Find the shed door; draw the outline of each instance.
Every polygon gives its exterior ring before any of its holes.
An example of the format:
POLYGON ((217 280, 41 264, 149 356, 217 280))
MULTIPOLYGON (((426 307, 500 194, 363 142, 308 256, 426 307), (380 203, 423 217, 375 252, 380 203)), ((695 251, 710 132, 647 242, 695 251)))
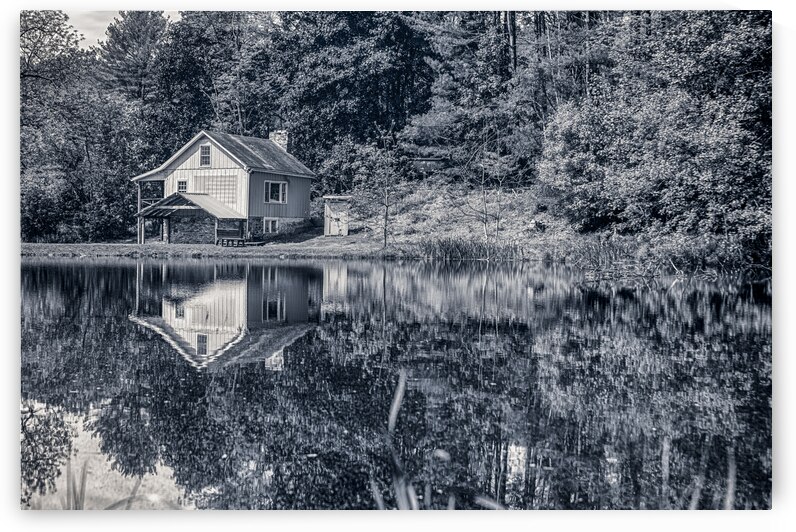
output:
POLYGON ((325 234, 328 236, 344 236, 348 235, 348 204, 344 202, 330 202, 326 202, 325 213, 325 234))

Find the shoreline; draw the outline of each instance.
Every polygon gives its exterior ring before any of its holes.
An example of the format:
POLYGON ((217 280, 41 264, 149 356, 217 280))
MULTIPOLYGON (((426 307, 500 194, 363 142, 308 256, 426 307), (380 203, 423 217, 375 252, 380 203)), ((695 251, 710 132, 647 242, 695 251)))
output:
POLYGON ((232 247, 225 247, 209 244, 166 244, 160 243, 140 244, 118 243, 21 243, 21 257, 104 258, 157 258, 161 259, 208 258, 310 258, 319 259, 328 258, 359 259, 398 258, 396 253, 384 253, 376 246, 350 245, 328 245, 322 246, 294 244, 268 244, 260 246, 232 247))
POLYGON ((344 237, 331 239, 312 239, 296 242, 275 242, 257 246, 225 247, 209 244, 167 244, 156 242, 145 244, 123 243, 21 243, 20 258, 24 258, 151 259, 169 260, 202 259, 246 259, 315 260, 332 259, 355 260, 395 260, 445 262, 462 262, 521 263, 541 262, 565 265, 583 272, 586 277, 593 280, 644 279, 669 276, 684 278, 694 277, 709 280, 731 277, 743 282, 763 282, 770 279, 770 268, 762 268, 767 274, 757 276, 752 269, 729 271, 672 268, 667 255, 656 257, 634 257, 631 249, 613 256, 608 261, 602 252, 592 249, 580 250, 577 241, 566 242, 551 255, 548 248, 534 245, 524 246, 522 256, 497 254, 491 258, 474 256, 460 258, 436 256, 422 252, 415 243, 399 243, 384 249, 380 243, 369 239, 344 237))

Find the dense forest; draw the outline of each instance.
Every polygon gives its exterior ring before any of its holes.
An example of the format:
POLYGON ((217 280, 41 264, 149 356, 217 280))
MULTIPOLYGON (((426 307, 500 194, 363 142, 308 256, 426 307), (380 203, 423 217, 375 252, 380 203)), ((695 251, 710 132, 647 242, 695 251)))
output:
POLYGON ((472 238, 500 239, 502 196, 520 189, 546 199, 521 213, 530 221, 540 211, 561 220, 578 235, 632 240, 701 263, 771 266, 771 16, 769 11, 607 12, 181 12, 180 20, 170 21, 160 12, 122 12, 107 29, 105 41, 85 49, 64 12, 30 11, 21 14, 20 51, 21 129, 21 228, 23 241, 91 242, 124 239, 134 232, 135 199, 130 177, 159 165, 202 128, 262 137, 275 127, 290 130, 293 153, 319 175, 313 194, 372 190, 377 187, 426 186, 454 199, 458 190, 475 191, 484 202, 465 206, 483 224, 483 233, 472 238), (420 158, 441 162, 433 171, 420 171, 411 162, 420 158))

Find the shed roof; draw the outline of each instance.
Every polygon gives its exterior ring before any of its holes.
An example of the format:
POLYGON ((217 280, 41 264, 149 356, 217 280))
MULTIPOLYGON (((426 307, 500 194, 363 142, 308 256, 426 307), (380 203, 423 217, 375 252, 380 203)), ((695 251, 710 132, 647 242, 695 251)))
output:
POLYGON ((213 141, 229 156, 247 170, 267 172, 277 174, 310 178, 314 178, 315 174, 297 159, 272 141, 267 139, 202 130, 159 167, 134 177, 131 181, 161 179, 157 174, 167 169, 181 155, 200 138, 204 137, 213 141))
POLYGON ((217 199, 207 194, 195 193, 183 193, 177 192, 141 210, 137 216, 150 217, 164 217, 187 207, 194 207, 203 210, 218 219, 236 219, 243 220, 247 218, 217 199))

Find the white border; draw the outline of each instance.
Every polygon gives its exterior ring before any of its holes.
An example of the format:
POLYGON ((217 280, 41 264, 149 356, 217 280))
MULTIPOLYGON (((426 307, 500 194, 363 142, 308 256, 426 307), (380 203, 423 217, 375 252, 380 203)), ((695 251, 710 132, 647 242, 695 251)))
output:
POLYGON ((476 2, 469 0, 451 1, 384 0, 380 2, 348 1, 326 2, 297 0, 208 2, 204 0, 116 2, 84 1, 30 1, 10 0, 2 4, 2 84, 3 125, 0 147, 6 170, 2 175, 2 219, 0 237, 6 257, 2 264, 4 292, 1 321, 5 337, 15 339, 4 353, 5 399, 2 410, 2 483, 0 506, 6 513, 4 530, 132 530, 189 527, 194 530, 214 530, 220 527, 242 530, 266 530, 276 528, 295 530, 394 530, 404 532, 410 529, 457 530, 505 529, 511 532, 522 530, 586 530, 590 532, 628 530, 660 531, 685 530, 791 530, 796 519, 793 511, 796 441, 794 437, 794 341, 788 330, 794 328, 796 295, 790 267, 794 265, 792 229, 796 229, 796 210, 792 206, 796 176, 793 137, 796 51, 796 23, 793 2, 759 1, 567 1, 563 0, 476 2), (18 10, 23 9, 105 10, 113 8, 133 9, 231 9, 266 10, 333 9, 340 10, 485 9, 550 10, 573 9, 772 9, 774 18, 774 405, 774 472, 773 511, 763 512, 522 512, 431 512, 427 513, 329 512, 213 512, 193 513, 171 512, 140 512, 127 516, 117 513, 21 512, 18 505, 18 423, 20 319, 19 264, 19 151, 18 10))

